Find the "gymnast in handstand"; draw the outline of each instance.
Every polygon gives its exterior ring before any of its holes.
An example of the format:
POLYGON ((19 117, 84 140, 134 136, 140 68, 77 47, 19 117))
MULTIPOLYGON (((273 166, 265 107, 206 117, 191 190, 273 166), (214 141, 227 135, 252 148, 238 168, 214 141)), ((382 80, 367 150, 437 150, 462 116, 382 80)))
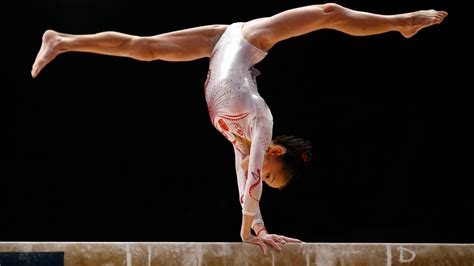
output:
POLYGON ((273 188, 283 188, 299 176, 312 157, 310 141, 293 136, 278 136, 272 138, 273 118, 269 108, 257 90, 256 77, 259 73, 253 66, 264 59, 270 49, 279 42, 322 29, 332 29, 354 36, 365 36, 397 31, 405 38, 409 38, 425 27, 441 23, 447 15, 445 11, 424 10, 400 14, 386 15, 357 11, 332 3, 290 9, 272 16, 226 25, 207 25, 145 37, 135 36, 117 32, 103 32, 85 35, 64 34, 49 29, 43 34, 41 47, 32 68, 31 74, 35 78, 45 66, 61 53, 70 52, 84 52, 134 58, 143 61, 190 61, 202 58, 210 58, 209 69, 205 85, 205 96, 211 121, 215 128, 232 143, 235 155, 235 166, 238 184, 239 198, 242 208, 242 221, 240 234, 242 241, 259 245, 267 255, 269 246, 279 251, 284 243, 297 243, 302 241, 296 239, 270 233, 266 230, 259 207, 262 190, 262 182, 273 188))

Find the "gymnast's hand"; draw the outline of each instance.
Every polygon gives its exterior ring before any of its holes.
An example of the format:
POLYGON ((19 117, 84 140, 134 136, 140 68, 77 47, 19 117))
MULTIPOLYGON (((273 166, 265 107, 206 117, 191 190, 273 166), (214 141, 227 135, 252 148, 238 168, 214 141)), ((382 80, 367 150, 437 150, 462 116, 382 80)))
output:
POLYGON ((262 249, 265 255, 268 255, 268 249, 267 245, 268 245, 278 252, 282 250, 281 245, 283 245, 287 243, 303 243, 303 241, 296 239, 287 237, 280 235, 263 233, 258 236, 249 235, 245 237, 242 237, 243 242, 248 243, 259 245, 262 249))
POLYGON ((259 238, 260 237, 264 239, 271 240, 277 243, 285 244, 288 243, 303 243, 303 241, 297 239, 284 236, 275 234, 265 234, 265 231, 264 233, 260 234, 259 238))

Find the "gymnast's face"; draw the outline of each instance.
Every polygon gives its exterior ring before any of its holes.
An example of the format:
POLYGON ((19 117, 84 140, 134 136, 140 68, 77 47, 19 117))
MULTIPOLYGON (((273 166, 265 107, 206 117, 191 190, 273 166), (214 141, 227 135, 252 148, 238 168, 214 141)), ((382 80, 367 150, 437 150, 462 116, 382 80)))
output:
POLYGON ((271 145, 267 151, 265 155, 264 161, 262 169, 262 181, 266 183, 269 186, 273 188, 280 188, 284 186, 286 182, 283 169, 284 169, 283 165, 278 157, 285 153, 285 148, 279 145, 271 145))
MULTIPOLYGON (((280 188, 284 186, 286 182, 283 169, 284 169, 283 165, 278 157, 285 153, 285 148, 279 145, 271 145, 268 149, 265 155, 261 173, 262 173, 262 181, 264 182, 269 186, 273 188, 280 188)), ((244 171, 248 171, 249 161, 249 155, 242 160, 241 167, 244 171)))

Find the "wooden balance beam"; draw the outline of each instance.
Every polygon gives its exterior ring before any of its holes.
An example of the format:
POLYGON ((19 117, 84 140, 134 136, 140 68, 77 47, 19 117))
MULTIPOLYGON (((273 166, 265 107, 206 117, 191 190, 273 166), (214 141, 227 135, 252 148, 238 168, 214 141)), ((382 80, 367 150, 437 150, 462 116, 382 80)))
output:
POLYGON ((259 247, 255 245, 240 243, 213 243, 143 242, 0 242, 0 266, 57 266, 61 265, 72 266, 128 266, 197 265, 296 265, 319 265, 323 266, 350 265, 388 266, 395 265, 459 265, 474 266, 474 244, 435 244, 359 243, 318 243, 286 244, 281 252, 272 252, 266 257, 259 247))

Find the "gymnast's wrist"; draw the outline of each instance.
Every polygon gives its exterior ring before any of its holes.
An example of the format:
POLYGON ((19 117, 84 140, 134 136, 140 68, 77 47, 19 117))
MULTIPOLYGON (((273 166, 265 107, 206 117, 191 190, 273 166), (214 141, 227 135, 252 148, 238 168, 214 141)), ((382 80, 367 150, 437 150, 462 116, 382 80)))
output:
POLYGON ((251 238, 252 235, 250 231, 247 231, 241 230, 240 235, 242 240, 245 241, 250 238, 251 238))
POLYGON ((255 234, 255 236, 263 236, 267 234, 268 234, 267 230, 264 225, 265 224, 256 224, 255 226, 254 224, 253 230, 255 234))

